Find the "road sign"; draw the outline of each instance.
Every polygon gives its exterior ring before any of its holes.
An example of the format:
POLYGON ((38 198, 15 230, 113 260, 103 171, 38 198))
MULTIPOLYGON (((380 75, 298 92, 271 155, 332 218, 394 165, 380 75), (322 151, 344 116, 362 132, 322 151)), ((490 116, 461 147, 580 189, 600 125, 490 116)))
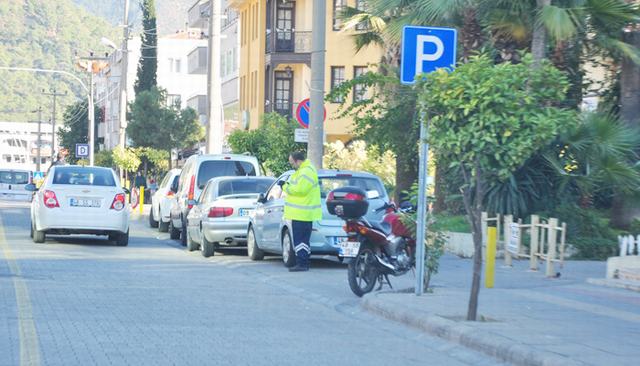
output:
POLYGON ((309 134, 309 130, 306 128, 299 128, 295 129, 294 141, 300 143, 308 143, 309 134))
POLYGON ((519 254, 520 240, 520 225, 517 223, 510 223, 510 236, 507 248, 508 251, 514 254, 519 254))
MULTIPOLYGON (((310 117, 310 99, 306 98, 299 103, 296 112, 296 119, 301 126, 306 129, 309 125, 310 117)), ((326 120, 326 108, 324 108, 324 117, 323 121, 326 120)))
MULTIPOLYGON (((455 66, 457 34, 456 29, 433 27, 405 26, 403 30, 402 43, 401 80, 402 84, 414 84, 416 76, 434 71, 441 68, 452 70, 455 66)), ((422 111, 420 121, 420 142, 418 189, 417 226, 416 277, 415 295, 422 295, 424 290, 425 264, 425 251, 426 223, 427 205, 426 198, 428 155, 429 146, 426 142, 428 138, 428 120, 422 111)))
POLYGON ((414 84, 416 75, 432 72, 440 68, 447 68, 452 69, 455 67, 457 36, 457 29, 434 27, 406 26, 403 28, 402 45, 401 72, 401 82, 404 84, 414 84))
POLYGON ((76 154, 75 154, 77 158, 85 158, 89 156, 89 145, 87 144, 76 144, 76 154))
POLYGON ((33 179, 36 180, 40 180, 44 179, 44 172, 40 171, 37 171, 33 173, 33 179))

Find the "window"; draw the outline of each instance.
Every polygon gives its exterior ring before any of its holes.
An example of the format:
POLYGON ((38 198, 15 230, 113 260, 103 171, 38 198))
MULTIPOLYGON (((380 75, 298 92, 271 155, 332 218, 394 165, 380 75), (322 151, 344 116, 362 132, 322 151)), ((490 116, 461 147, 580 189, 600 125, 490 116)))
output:
POLYGON ((175 72, 177 73, 181 73, 181 61, 180 59, 176 59, 175 62, 175 72))
POLYGON ((177 94, 169 94, 167 97, 167 106, 171 107, 175 107, 180 108, 181 106, 181 95, 177 94))
MULTIPOLYGON (((356 0, 356 9, 362 12, 366 12, 367 10, 367 0, 356 0)), ((356 25, 356 30, 360 31, 367 30, 368 26, 367 22, 361 22, 356 25)))
POLYGON ((379 180, 372 178, 345 176, 330 176, 328 177, 319 177, 319 183, 321 191, 321 197, 325 199, 329 192, 335 189, 350 186, 359 188, 367 192, 371 192, 373 191, 377 192, 380 198, 386 198, 386 191, 379 180))
POLYGON ((267 178, 263 179, 241 179, 227 180, 219 182, 218 191, 218 197, 223 196, 245 194, 255 194, 264 193, 274 181, 272 178, 267 178))
POLYGON ((256 171, 254 166, 252 163, 243 161, 221 160, 209 160, 201 163, 198 173, 198 187, 203 188, 210 179, 223 176, 256 176, 256 171))
MULTIPOLYGON (((356 84, 353 88, 353 100, 354 102, 358 102, 362 101, 366 99, 365 96, 367 91, 365 85, 361 84, 356 84)), ((368 71, 366 66, 354 66, 354 78, 358 77, 364 74, 368 71)))
MULTIPOLYGON (((331 68, 331 90, 333 90, 345 81, 345 67, 341 66, 334 66, 332 67, 331 68)), ((344 100, 343 99, 339 97, 335 97, 333 101, 335 103, 340 103, 344 100)))
POLYGON ((346 4, 346 0, 333 0, 333 30, 338 32, 341 28, 342 24, 342 19, 340 18, 342 15, 341 13, 344 9, 346 4))
POLYGON ((169 68, 169 72, 173 72, 174 68, 174 60, 173 58, 169 58, 168 60, 169 68))
MULTIPOLYGON (((281 186, 277 184, 274 184, 269 191, 266 198, 267 202, 272 200, 281 198, 283 196, 283 192, 281 186)), ((286 182, 288 180, 289 176, 283 176, 277 181, 284 181, 286 182)))
POLYGON ((292 104, 293 92, 292 88, 293 80, 293 76, 292 72, 284 71, 277 71, 274 73, 275 87, 275 96, 274 111, 282 115, 290 117, 292 113, 292 104))
POLYGON ((99 169, 84 167, 60 167, 55 170, 55 174, 53 180, 53 184, 70 185, 108 186, 116 186, 115 180, 112 171, 109 169, 99 169))

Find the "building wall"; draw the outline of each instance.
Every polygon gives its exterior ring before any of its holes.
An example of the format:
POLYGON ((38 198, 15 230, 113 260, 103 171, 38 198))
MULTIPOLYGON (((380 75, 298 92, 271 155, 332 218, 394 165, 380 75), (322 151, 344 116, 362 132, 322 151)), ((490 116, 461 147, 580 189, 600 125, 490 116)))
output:
MULTIPOLYGON (((241 13, 241 32, 249 35, 248 41, 243 37, 241 41, 240 64, 240 109, 249 111, 251 129, 257 128, 260 118, 265 109, 265 51, 267 0, 230 0, 231 5, 241 13), (252 93, 257 93, 257 100, 254 104, 252 93), (257 20, 254 12, 257 5, 259 10, 257 20), (257 72, 257 86, 252 80, 257 72)), ((333 31, 333 0, 328 0, 327 4, 326 29, 325 84, 325 93, 329 93, 331 86, 331 66, 341 66, 345 68, 345 81, 353 78, 354 66, 366 66, 379 63, 382 55, 382 49, 376 46, 368 47, 356 53, 351 30, 350 32, 333 31)), ((294 75, 293 86, 293 112, 302 100, 310 96, 311 68, 303 63, 280 64, 273 70, 278 71, 290 67, 294 75)), ((327 119, 325 123, 325 131, 328 141, 351 139, 352 123, 349 118, 336 118, 339 104, 326 102, 325 107, 327 111, 327 119)), ((311 31, 313 19, 313 0, 297 0, 295 11, 295 32, 311 31)), ((347 0, 347 6, 356 7, 356 0, 347 0)), ((348 96, 350 102, 353 96, 348 96)))
MULTIPOLYGON (((25 169, 35 171, 36 165, 38 133, 37 132, 38 128, 37 123, 15 122, 0 122, 0 165, 4 168, 25 169)), ((51 131, 52 125, 47 123, 41 123, 41 170, 47 170, 52 162, 50 148, 52 135, 51 131)))

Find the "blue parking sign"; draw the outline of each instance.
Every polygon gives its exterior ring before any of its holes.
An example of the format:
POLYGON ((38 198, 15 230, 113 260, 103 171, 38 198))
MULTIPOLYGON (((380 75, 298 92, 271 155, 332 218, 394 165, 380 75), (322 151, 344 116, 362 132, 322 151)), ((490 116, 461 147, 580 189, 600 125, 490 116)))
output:
POLYGON ((85 158, 89 156, 89 145, 87 144, 76 144, 76 154, 75 154, 77 158, 85 158))
POLYGON ((404 26, 403 31, 402 42, 401 83, 406 84, 415 84, 415 76, 425 73, 429 73, 440 68, 454 69, 456 60, 457 33, 456 29, 450 28, 411 26, 404 26))

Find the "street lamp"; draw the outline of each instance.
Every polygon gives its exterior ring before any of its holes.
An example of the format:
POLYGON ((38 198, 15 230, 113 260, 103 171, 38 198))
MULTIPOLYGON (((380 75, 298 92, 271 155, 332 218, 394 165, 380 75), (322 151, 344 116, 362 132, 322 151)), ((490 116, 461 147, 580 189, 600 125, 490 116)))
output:
POLYGON ((101 43, 102 44, 115 50, 118 50, 118 48, 115 43, 108 39, 109 38, 103 37, 102 37, 100 41, 101 43))

